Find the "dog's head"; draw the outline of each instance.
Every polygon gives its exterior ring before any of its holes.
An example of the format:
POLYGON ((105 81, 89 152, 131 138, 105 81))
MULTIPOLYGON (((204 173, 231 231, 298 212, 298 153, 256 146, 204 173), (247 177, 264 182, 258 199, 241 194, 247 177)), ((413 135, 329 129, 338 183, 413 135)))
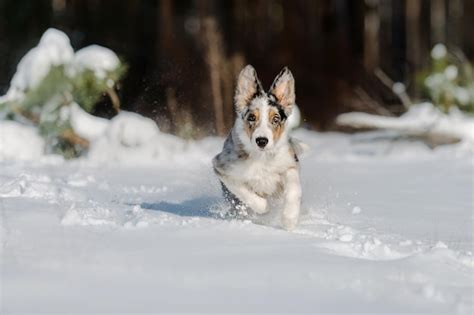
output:
POLYGON ((240 128, 240 136, 245 144, 252 149, 262 151, 271 150, 286 134, 287 119, 291 114, 293 106, 295 102, 295 84, 293 76, 289 69, 285 67, 276 77, 268 92, 265 92, 258 78, 255 70, 251 65, 247 65, 240 73, 237 84, 234 100, 235 108, 237 115, 237 123, 240 128))

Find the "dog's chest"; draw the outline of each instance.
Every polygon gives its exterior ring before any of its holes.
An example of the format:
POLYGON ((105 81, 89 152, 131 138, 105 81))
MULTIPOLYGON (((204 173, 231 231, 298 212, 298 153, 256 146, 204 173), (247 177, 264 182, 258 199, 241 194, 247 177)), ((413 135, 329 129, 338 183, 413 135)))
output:
POLYGON ((284 187, 284 173, 289 167, 285 161, 276 159, 270 160, 266 159, 256 160, 250 159, 244 163, 239 167, 238 174, 236 174, 245 185, 253 191, 262 196, 269 196, 273 195, 279 191, 284 187))

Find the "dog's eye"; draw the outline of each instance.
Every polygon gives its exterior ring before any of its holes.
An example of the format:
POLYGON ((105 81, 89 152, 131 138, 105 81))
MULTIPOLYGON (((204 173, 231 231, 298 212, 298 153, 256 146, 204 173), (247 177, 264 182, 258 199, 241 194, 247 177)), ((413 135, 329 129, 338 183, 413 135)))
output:
POLYGON ((276 115, 277 116, 274 116, 272 120, 273 124, 278 124, 280 121, 280 117, 276 115))
POLYGON ((256 120, 256 116, 254 114, 250 114, 247 119, 248 121, 253 122, 256 120))

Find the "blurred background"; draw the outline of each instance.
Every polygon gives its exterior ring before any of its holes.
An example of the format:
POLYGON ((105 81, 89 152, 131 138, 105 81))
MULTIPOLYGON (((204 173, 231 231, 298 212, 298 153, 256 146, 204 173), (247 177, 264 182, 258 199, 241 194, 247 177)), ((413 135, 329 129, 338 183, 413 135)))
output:
MULTIPOLYGON (((431 51, 435 44, 443 43, 457 65, 469 65, 474 57, 474 38, 472 31, 474 16, 474 1, 464 0, 295 0, 291 1, 275 0, 193 0, 171 1, 136 0, 124 1, 100 0, 0 0, 0 95, 6 94, 19 61, 39 40, 44 31, 52 26, 68 34, 74 51, 93 43, 107 47, 117 54, 127 69, 116 90, 122 109, 137 112, 156 121, 161 130, 189 138, 199 138, 210 134, 224 135, 233 123, 232 97, 236 76, 244 65, 250 63, 255 67, 264 86, 268 87, 283 66, 288 66, 296 78, 297 100, 306 127, 317 130, 333 130, 339 128, 333 121, 340 112, 361 111, 388 116, 396 116, 403 113, 410 102, 433 98, 424 81, 435 70, 433 59, 440 59, 431 51)), ((91 113, 109 118, 116 114, 110 97, 104 94, 91 113)))

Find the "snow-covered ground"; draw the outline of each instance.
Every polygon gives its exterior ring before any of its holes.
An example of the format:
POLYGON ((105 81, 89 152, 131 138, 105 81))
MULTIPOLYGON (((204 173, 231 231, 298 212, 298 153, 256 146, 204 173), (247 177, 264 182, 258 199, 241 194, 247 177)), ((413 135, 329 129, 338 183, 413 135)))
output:
MULTIPOLYGON (((118 142, 111 130, 93 144, 89 157, 67 162, 57 157, 42 156, 33 144, 34 155, 22 154, 22 160, 14 159, 0 149, 1 270, 0 287, 0 313, 79 313, 248 312, 295 313, 299 312, 378 313, 427 313, 472 314, 474 287, 473 238, 473 173, 472 146, 463 144, 445 146, 432 150, 418 142, 406 140, 392 141, 387 132, 373 132, 355 135, 327 134, 296 130, 296 136, 311 146, 311 151, 301 159, 303 188, 303 214, 299 225, 293 233, 280 229, 277 219, 270 217, 258 222, 230 219, 221 216, 222 200, 218 183, 212 173, 210 160, 220 149, 223 139, 210 138, 190 143, 163 134, 149 126, 151 137, 145 138, 132 132, 118 142)), ((0 144, 6 148, 6 137, 0 137, 0 144)), ((13 129, 3 124, 3 131, 13 129)))

